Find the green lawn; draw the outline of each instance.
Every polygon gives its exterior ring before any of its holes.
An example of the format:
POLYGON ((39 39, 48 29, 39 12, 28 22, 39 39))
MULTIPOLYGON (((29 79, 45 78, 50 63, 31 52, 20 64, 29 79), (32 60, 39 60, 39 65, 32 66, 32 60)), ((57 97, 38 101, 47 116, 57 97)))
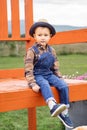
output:
MULTIPOLYGON (((86 73, 87 73, 87 55, 60 55, 58 56, 60 63, 60 69, 63 75, 72 75, 77 73, 78 71, 78 75, 80 75, 86 73)), ((15 111, 3 113, 0 113, 0 130, 27 130, 28 128, 27 129, 28 124, 27 119, 27 110, 24 109, 24 110, 15 111)), ((47 106, 45 107, 41 107, 37 108, 37 130, 64 130, 64 127, 58 119, 59 118, 51 118, 50 115, 48 107, 47 106)), ((23 67, 24 65, 24 58, 22 57, 0 57, 0 69, 15 68, 23 67)))
POLYGON ((60 55, 59 57, 60 65, 60 69, 63 75, 68 75, 66 74, 71 75, 76 74, 78 71, 78 75, 80 75, 86 73, 87 73, 87 55, 85 54, 86 55, 76 54, 72 55, 74 54, 70 55, 60 55))
MULTIPOLYGON (((61 71, 63 75, 67 75, 67 74, 69 75, 76 74, 77 71, 79 75, 81 74, 85 74, 83 73, 87 72, 87 55, 85 54, 86 55, 77 54, 77 55, 75 54, 73 55, 59 55, 58 57, 60 64, 60 71, 61 71)), ((17 68, 24 67, 24 57, 0 57, 0 69, 4 69, 17 68)))
POLYGON ((24 67, 24 57, 0 57, 0 69, 6 69, 15 68, 19 68, 24 67))

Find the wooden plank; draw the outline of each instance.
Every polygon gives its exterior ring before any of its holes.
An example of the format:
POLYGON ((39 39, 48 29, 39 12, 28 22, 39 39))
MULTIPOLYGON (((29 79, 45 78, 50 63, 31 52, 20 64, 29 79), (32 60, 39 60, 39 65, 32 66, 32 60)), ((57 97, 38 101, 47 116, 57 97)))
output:
MULTIPOLYGON (((29 37, 29 30, 31 26, 33 23, 33 0, 25 0, 25 25, 26 37, 29 37), (27 14, 27 12, 28 12, 28 13, 27 14)), ((30 41, 26 41, 26 49, 28 49, 31 45, 32 47, 32 45, 34 41, 32 37, 30 41)))
POLYGON ((8 37, 8 28, 7 15, 7 5, 6 0, 0 0, 0 40, 3 40, 1 39, 6 40, 4 39, 8 37))
MULTIPOLYGON (((74 102, 73 101, 75 102, 78 101, 87 100, 87 83, 81 83, 80 85, 80 81, 79 83, 75 85, 76 84, 70 84, 69 87, 69 92, 70 102, 74 102)), ((74 81, 73 80, 73 82, 74 82, 74 81)))
POLYGON ((28 45, 32 43, 32 39, 30 42, 29 29, 30 27, 33 22, 33 4, 32 0, 31 1, 27 0, 24 0, 25 4, 24 3, 25 7, 25 25, 26 33, 25 37, 21 38, 23 37, 20 37, 20 25, 19 10, 19 0, 11 0, 11 17, 12 21, 11 19, 12 31, 12 36, 10 39, 8 36, 8 28, 7 24, 8 26, 7 19, 7 5, 6 0, 0 0, 0 17, 1 15, 0 22, 0 40, 2 41, 6 40, 7 41, 17 41, 15 40, 20 41, 28 41, 28 45))
MULTIPOLYGON (((1 81, 0 84, 0 112, 3 112, 13 110, 17 110, 27 108, 29 108, 41 106, 47 105, 46 104, 40 92, 38 93, 33 92, 32 89, 29 89, 26 83, 28 82, 25 80, 12 80, 14 81, 10 80, 12 81, 1 81)), ((69 92, 70 102, 74 101, 77 102, 75 101, 87 100, 87 80, 86 82, 74 80, 72 81, 73 80, 69 80, 67 81, 69 88, 69 92)), ((56 99, 58 103, 59 101, 59 96, 57 91, 56 88, 52 87, 53 94, 55 95, 55 99, 56 99)))
POLYGON ((29 37, 16 37, 14 40, 14 37, 9 37, 11 38, 8 37, 4 39, 0 39, 0 41, 30 41, 31 38, 29 37))
POLYGON ((74 30, 62 32, 57 32, 55 36, 50 40, 50 44, 66 44, 75 43, 73 44, 81 42, 87 42, 87 29, 81 29, 77 30, 74 30))
POLYGON ((26 37, 29 37, 29 29, 33 23, 33 0, 25 0, 25 25, 26 37))
POLYGON ((32 108, 28 108, 28 125, 29 123, 28 127, 29 125, 28 130, 36 130, 36 108, 34 107, 32 108))
POLYGON ((11 78, 19 78, 19 79, 24 77, 24 68, 18 68, 14 69, 8 69, 0 70, 0 79, 3 79, 8 78, 6 79, 11 78))
POLYGON ((11 14, 12 22, 11 20, 12 24, 12 36, 14 39, 14 40, 20 37, 20 24, 19 11, 19 0, 11 0, 11 14))

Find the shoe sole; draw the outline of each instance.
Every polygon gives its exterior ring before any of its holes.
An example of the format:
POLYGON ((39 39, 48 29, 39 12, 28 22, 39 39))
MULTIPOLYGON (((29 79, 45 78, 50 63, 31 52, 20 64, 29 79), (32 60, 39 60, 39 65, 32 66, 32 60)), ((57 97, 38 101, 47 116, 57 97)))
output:
POLYGON ((67 107, 66 105, 60 105, 53 113, 51 116, 54 117, 58 116, 60 113, 64 111, 67 107))
POLYGON ((65 126, 68 128, 74 128, 70 126, 65 123, 59 115, 58 117, 64 125, 65 126))

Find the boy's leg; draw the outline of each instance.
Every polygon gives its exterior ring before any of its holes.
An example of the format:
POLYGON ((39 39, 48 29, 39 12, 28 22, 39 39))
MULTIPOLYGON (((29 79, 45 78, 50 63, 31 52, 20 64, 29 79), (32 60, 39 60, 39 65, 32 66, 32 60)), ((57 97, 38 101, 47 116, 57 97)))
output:
MULTIPOLYGON (((40 87, 41 92, 43 97, 44 97, 45 101, 48 102, 48 100, 55 100, 53 94, 50 88, 50 86, 47 80, 42 77, 44 76, 36 76, 35 78, 37 83, 40 87)), ((55 102, 56 102, 57 101, 55 101, 55 102)))
POLYGON ((55 100, 51 89, 49 84, 47 80, 42 77, 44 76, 37 76, 35 77, 36 79, 37 84, 41 87, 40 88, 42 95, 44 98, 50 109, 51 115, 52 116, 56 116, 66 109, 66 105, 65 104, 59 105, 56 104, 56 100, 55 100))
POLYGON ((62 113, 58 115, 58 118, 62 121, 65 126, 69 128, 73 128, 73 125, 68 113, 69 103, 68 89, 68 87, 64 80, 57 77, 58 76, 52 75, 48 78, 48 82, 49 81, 51 85, 55 86, 59 92, 60 98, 60 102, 67 105, 67 109, 62 112, 62 113))
POLYGON ((55 75, 52 75, 47 78, 47 79, 50 84, 51 85, 55 87, 57 87, 55 88, 59 91, 60 101, 60 102, 67 105, 68 107, 69 105, 69 98, 68 91, 68 87, 65 81, 64 80, 59 78, 55 75))

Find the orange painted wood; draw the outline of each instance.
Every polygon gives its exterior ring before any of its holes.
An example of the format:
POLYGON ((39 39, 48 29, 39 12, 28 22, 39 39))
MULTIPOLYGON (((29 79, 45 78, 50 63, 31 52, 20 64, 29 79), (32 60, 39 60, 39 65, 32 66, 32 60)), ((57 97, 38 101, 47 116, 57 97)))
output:
MULTIPOLYGON (((54 44, 52 45, 57 44, 55 45, 60 44, 73 44, 71 43, 75 44, 79 42, 79 43, 82 42, 84 43, 87 42, 87 29, 82 29, 78 30, 74 30, 72 31, 73 30, 69 31, 61 32, 57 32, 55 36, 50 40, 49 44, 54 44)), ((27 48, 33 44, 34 40, 35 39, 31 38, 28 34, 27 36, 22 38, 23 37, 14 37, 16 38, 12 37, 13 38, 3 37, 5 38, 1 37, 0 40, 2 41, 6 40, 7 41, 28 41, 29 43, 28 42, 28 47, 27 48)), ((29 32, 29 29, 28 30, 29 32)))
POLYGON ((0 41, 19 41, 17 42, 22 41, 28 41, 29 42, 31 38, 30 39, 30 35, 29 37, 16 37, 14 40, 14 37, 9 37, 11 38, 7 37, 8 38, 4 37, 4 39, 0 39, 0 41))
MULTIPOLYGON (((6 79, 2 80, 0 82, 0 112, 5 112, 9 111, 22 109, 27 108, 28 108, 28 130, 35 130, 37 129, 36 124, 36 107, 41 106, 47 105, 46 104, 40 92, 38 93, 33 92, 31 88, 30 90, 27 85, 27 81, 25 80, 20 80, 14 79, 16 80, 10 79, 12 80, 6 79)), ((87 100, 87 93, 86 95, 87 89, 87 81, 73 80, 66 80, 66 81, 68 84, 69 88, 69 92, 70 102, 74 101, 77 102, 75 101, 87 100)), ((58 103, 59 101, 59 96, 57 90, 53 87, 52 86, 52 90, 56 100, 57 100, 58 103)))
POLYGON ((15 40, 15 38, 19 38, 20 36, 20 27, 19 14, 19 0, 11 0, 11 12, 12 16, 11 14, 12 22, 12 36, 15 40))
POLYGON ((7 7, 6 0, 0 0, 0 40, 3 39, 3 40, 8 37, 8 29, 7 16, 7 7))
POLYGON ((33 22, 33 4, 32 0, 25 0, 25 25, 26 37, 29 37, 29 29, 31 26, 33 22))
POLYGON ((29 126, 28 124, 29 128, 27 129, 32 130, 36 130, 36 108, 34 107, 32 108, 28 108, 28 120, 29 118, 28 122, 29 126))
POLYGON ((62 32, 57 32, 55 36, 50 40, 50 44, 67 44, 74 43, 72 44, 83 42, 87 42, 87 29, 80 29, 78 30, 74 30, 62 32))
MULTIPOLYGON (((31 90, 33 89, 29 89, 27 85, 27 81, 25 80, 19 80, 15 79, 11 80, 7 79, 9 80, 5 79, 7 80, 1 80, 0 85, 0 112, 10 111, 13 110, 17 110, 27 108, 32 108, 40 106, 42 106, 46 105, 46 104, 41 94, 42 93, 36 93, 31 90)), ((70 102, 74 101, 77 102, 75 101, 87 100, 87 81, 77 80, 68 80, 70 79, 66 80, 66 81, 68 84, 69 88, 69 92, 70 102)), ((52 90, 55 97, 57 101, 58 103, 59 101, 59 96, 56 89, 53 87, 52 86, 52 90)))
POLYGON ((17 69, 12 69, 0 70, 0 79, 11 78, 19 78, 19 79, 24 77, 24 68, 15 68, 17 69))
POLYGON ((11 0, 11 16, 12 32, 12 37, 9 38, 8 35, 8 29, 7 14, 7 3, 6 1, 8 0, 0 0, 0 40, 2 41, 6 40, 7 41, 17 41, 15 40, 20 41, 28 41, 29 44, 29 40, 31 45, 31 43, 29 33, 29 29, 33 22, 33 4, 32 0, 31 1, 27 0, 23 1, 26 3, 24 3, 25 7, 25 28, 26 34, 25 32, 25 37, 22 38, 20 35, 20 23, 19 8, 19 0, 11 0))
MULTIPOLYGON (((26 37, 29 37, 29 30, 33 22, 33 4, 32 0, 25 0, 25 15, 26 13, 25 18, 25 27, 26 37), (27 14, 27 12, 28 12, 28 13, 27 14)), ((30 41, 26 41, 26 51, 31 45, 32 47, 33 41, 32 37, 30 41)))

